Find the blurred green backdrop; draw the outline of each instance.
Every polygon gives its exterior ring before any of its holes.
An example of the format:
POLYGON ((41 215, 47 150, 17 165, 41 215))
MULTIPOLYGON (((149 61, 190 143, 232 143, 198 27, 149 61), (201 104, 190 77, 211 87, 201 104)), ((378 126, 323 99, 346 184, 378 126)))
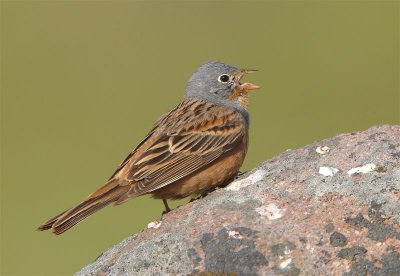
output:
POLYGON ((218 60, 242 67, 259 68, 259 72, 246 78, 263 88, 254 93, 251 100, 251 143, 243 171, 289 148, 295 148, 339 133, 366 129, 376 124, 399 124, 399 5, 398 1, 304 2, 168 2, 92 1, 78 2, 56 1, 1 1, 1 275, 22 274, 37 275, 71 274, 90 262, 108 247, 141 230, 151 221, 159 218, 163 207, 162 202, 144 198, 136 199, 118 208, 106 208, 62 236, 55 236, 48 232, 40 233, 33 230, 43 221, 78 202, 104 182, 124 157, 147 133, 155 119, 180 101, 188 78, 199 65, 208 60, 218 60))

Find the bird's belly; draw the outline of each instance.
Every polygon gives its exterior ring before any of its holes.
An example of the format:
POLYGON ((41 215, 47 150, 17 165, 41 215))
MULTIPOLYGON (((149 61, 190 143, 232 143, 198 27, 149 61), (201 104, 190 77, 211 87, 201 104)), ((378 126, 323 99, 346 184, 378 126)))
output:
POLYGON ((229 156, 225 156, 207 167, 180 180, 152 192, 154 198, 165 199, 179 199, 195 194, 200 194, 221 184, 235 176, 239 170, 244 160, 245 155, 245 151, 241 150, 229 156))

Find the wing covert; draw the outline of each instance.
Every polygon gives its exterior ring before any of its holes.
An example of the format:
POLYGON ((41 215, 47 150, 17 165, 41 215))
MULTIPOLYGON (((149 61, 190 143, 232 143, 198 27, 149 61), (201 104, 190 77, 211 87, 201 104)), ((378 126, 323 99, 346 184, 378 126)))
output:
POLYGON ((241 114, 231 109, 204 102, 187 100, 166 116, 159 120, 159 124, 150 138, 154 141, 132 162, 125 161, 129 167, 125 171, 123 177, 127 184, 132 186, 129 192, 130 196, 148 193, 172 183, 203 168, 224 155, 228 154, 244 142, 247 136, 247 132, 245 128, 241 114))

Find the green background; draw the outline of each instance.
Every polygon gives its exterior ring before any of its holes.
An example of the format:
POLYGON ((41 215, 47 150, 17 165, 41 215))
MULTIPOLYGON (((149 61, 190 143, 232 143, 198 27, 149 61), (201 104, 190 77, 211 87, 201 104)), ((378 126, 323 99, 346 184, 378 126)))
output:
POLYGON ((399 1, 314 2, 171 2, 87 1, 83 2, 17 1, 1 1, 1 275, 18 274, 72 274, 93 260, 104 250, 128 236, 142 230, 149 222, 159 218, 163 208, 162 202, 145 197, 136 199, 122 206, 106 208, 63 235, 59 236, 33 231, 40 223, 81 200, 105 181, 124 157, 146 134, 156 119, 180 101, 188 78, 199 65, 208 60, 219 60, 241 67, 258 68, 259 72, 245 79, 260 85, 262 89, 252 94, 250 105, 251 118, 250 147, 243 171, 289 148, 295 148, 339 133, 363 130, 378 124, 399 124, 399 1))

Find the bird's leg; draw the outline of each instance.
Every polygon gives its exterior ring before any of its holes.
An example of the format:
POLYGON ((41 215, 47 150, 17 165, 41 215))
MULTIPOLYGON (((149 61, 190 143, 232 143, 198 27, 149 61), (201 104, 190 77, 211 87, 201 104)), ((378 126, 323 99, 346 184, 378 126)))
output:
POLYGON ((200 194, 196 196, 191 198, 189 202, 192 202, 199 199, 203 197, 203 194, 200 194))
POLYGON ((164 215, 172 210, 169 208, 169 207, 166 199, 162 199, 165 207, 165 211, 162 212, 162 215, 164 215))
POLYGON ((235 179, 237 179, 241 176, 248 172, 249 171, 242 172, 240 171, 236 174, 235 179))

